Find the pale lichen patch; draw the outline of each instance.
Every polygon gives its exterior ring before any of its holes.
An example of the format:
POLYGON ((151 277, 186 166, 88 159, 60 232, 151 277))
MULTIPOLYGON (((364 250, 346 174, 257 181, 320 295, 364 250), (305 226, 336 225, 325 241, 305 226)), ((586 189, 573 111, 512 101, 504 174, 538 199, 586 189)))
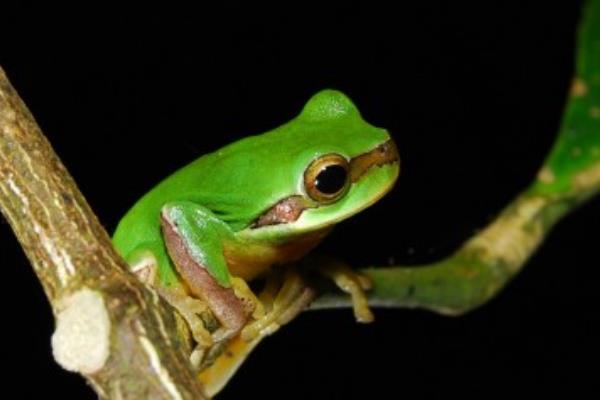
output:
POLYGON ((600 185, 600 163, 584 170, 575 175, 572 181, 572 186, 575 191, 586 191, 594 188, 600 185))
POLYGON ((580 78, 574 78, 570 89, 570 93, 572 97, 584 97, 588 92, 588 88, 586 83, 580 78))
POLYGON ((58 280, 63 287, 68 286, 71 277, 75 275, 76 271, 72 261, 68 253, 63 249, 59 249, 55 241, 47 234, 45 229, 43 228, 35 221, 32 221, 33 231, 39 236, 39 242, 51 261, 55 269, 58 280))
MULTIPOLYGON (((6 181, 9 187, 12 191, 22 202, 25 207, 29 207, 29 201, 28 199, 19 188, 18 186, 10 176, 6 181)), ((26 210, 24 210, 25 214, 26 210)))
POLYGON ((56 319, 56 329, 51 340, 54 358, 61 366, 67 370, 84 374, 92 374, 101 370, 109 357, 110 319, 102 296, 99 292, 84 288, 64 298, 59 301, 56 319))
POLYGON ((499 261, 513 272, 520 268, 542 240, 544 232, 542 223, 536 218, 547 203, 546 199, 539 197, 524 198, 516 204, 514 208, 504 214, 493 223, 487 227, 478 235, 468 241, 464 248, 465 251, 474 251, 480 254, 483 260, 491 264, 499 261))
POLYGON ((552 170, 552 169, 547 166, 545 166, 538 172, 537 177, 537 179, 542 182, 545 183, 549 184, 554 182, 556 178, 552 170))

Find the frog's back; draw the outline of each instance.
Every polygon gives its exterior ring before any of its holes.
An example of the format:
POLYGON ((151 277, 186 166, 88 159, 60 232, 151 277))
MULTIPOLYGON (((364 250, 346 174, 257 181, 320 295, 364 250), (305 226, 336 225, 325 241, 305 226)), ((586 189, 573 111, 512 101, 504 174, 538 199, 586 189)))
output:
POLYGON ((256 187, 245 187, 249 180, 238 171, 247 171, 252 164, 258 162, 248 155, 239 158, 239 153, 253 154, 252 146, 264 147, 259 136, 252 136, 201 157, 180 169, 165 179, 139 199, 120 221, 113 236, 113 242, 118 251, 125 257, 143 244, 162 242, 160 223, 160 211, 166 203, 177 201, 191 201, 211 211, 234 230, 242 229, 249 225, 257 211, 252 208, 256 187))
POLYGON ((351 158, 379 144, 389 136, 386 132, 365 122, 349 99, 339 92, 326 90, 316 95, 309 101, 300 115, 289 122, 261 135, 247 137, 204 156, 185 166, 164 180, 139 200, 120 222, 114 236, 115 247, 125 256, 141 243, 162 241, 160 229, 160 211, 166 203, 181 200, 191 201, 211 212, 235 233, 250 226, 254 220, 274 204, 287 197, 302 192, 303 172, 308 164, 319 155, 333 153, 351 158))

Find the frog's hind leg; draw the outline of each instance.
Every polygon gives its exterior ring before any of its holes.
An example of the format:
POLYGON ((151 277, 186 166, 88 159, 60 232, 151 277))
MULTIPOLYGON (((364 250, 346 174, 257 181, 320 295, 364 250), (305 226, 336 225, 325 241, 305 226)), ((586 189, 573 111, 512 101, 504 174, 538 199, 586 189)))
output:
POLYGON ((268 275, 265 285, 258 297, 264 308, 264 315, 248 325, 243 329, 241 334, 231 339, 221 354, 212 364, 200 372, 199 379, 203 384, 208 395, 212 397, 221 390, 260 341, 267 336, 292 319, 305 308, 315 296, 316 292, 307 284, 294 267, 289 267, 283 275, 279 270, 268 275))
POLYGON ((230 275, 224 258, 221 240, 222 235, 229 234, 227 227, 208 210, 194 203, 186 201, 180 201, 165 204, 161 211, 161 224, 163 236, 168 253, 177 271, 192 295, 205 301, 220 325, 219 329, 213 333, 213 340, 220 342, 236 336, 246 324, 257 307, 257 303, 250 290, 230 275))

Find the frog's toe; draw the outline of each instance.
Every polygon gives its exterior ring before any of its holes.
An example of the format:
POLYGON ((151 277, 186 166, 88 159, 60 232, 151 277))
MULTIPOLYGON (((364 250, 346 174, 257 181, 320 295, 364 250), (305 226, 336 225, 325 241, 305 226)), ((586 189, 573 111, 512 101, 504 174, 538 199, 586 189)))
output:
POLYGON ((201 348, 208 348, 213 345, 213 338, 211 333, 207 327, 206 320, 211 318, 210 311, 206 303, 199 299, 191 297, 183 292, 161 288, 157 288, 159 294, 170 304, 175 308, 187 324, 193 339, 201 348))
POLYGON ((353 270, 347 265, 341 262, 333 261, 330 260, 318 268, 319 272, 330 279, 343 291, 350 294, 352 301, 354 314, 357 321, 361 323, 369 323, 374 321, 374 315, 370 309, 365 291, 372 288, 372 283, 369 278, 353 270))
POLYGON ((241 300, 246 313, 256 319, 262 318, 265 314, 265 310, 262 302, 258 299, 254 293, 250 288, 246 282, 246 281, 240 278, 231 276, 231 282, 233 290, 237 298, 241 300))

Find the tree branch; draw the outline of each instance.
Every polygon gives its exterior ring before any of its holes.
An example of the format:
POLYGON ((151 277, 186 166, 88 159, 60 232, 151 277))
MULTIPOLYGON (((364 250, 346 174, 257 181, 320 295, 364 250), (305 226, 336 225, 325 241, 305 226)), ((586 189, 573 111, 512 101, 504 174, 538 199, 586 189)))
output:
MULTIPOLYGON (((402 266, 371 268, 360 271, 374 280, 374 289, 369 294, 369 305, 377 307, 390 307, 421 308, 447 315, 460 315, 480 306, 492 299, 523 268, 527 261, 543 241, 549 231, 559 218, 572 208, 574 202, 564 199, 552 199, 525 192, 516 199, 488 226, 466 242, 461 248, 448 258, 431 264, 420 266, 402 266)), ((345 307, 350 306, 348 300, 334 292, 326 292, 311 307, 315 309, 345 307)))
POLYGON ((43 286, 56 318, 56 330, 52 340, 55 359, 66 369, 83 374, 102 399, 199 399, 206 398, 188 362, 189 346, 173 311, 162 299, 127 272, 126 265, 113 249, 110 238, 99 222, 25 106, 0 68, 0 208, 12 227, 43 286))
MULTIPOLYGON (((600 188, 600 0, 589 0, 583 10, 579 33, 576 72, 559 134, 551 151, 533 183, 504 209, 494 221, 470 239, 456 252, 448 258, 432 264, 421 266, 401 266, 372 268, 362 271, 374 281, 374 290, 370 293, 369 302, 372 306, 425 308, 444 314, 455 315, 465 313, 489 301, 515 276, 519 273, 555 224, 579 205, 597 194, 600 188)), ((322 296, 312 305, 314 309, 350 306, 348 299, 331 290, 322 296)))

